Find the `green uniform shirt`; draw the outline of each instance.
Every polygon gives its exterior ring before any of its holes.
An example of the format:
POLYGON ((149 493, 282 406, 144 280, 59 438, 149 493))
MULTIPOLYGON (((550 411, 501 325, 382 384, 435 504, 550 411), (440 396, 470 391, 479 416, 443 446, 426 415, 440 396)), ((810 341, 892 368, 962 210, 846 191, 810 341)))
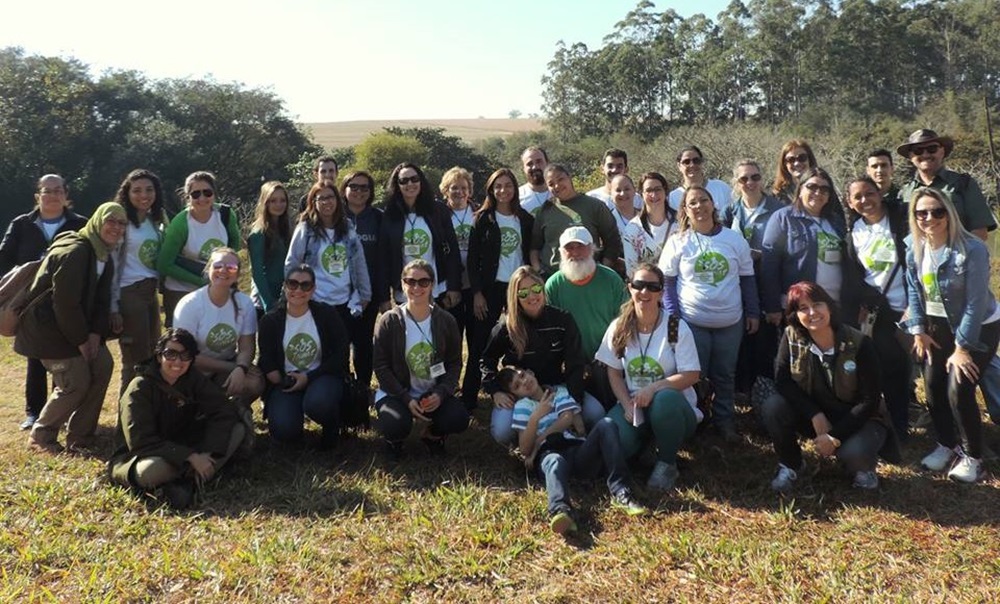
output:
POLYGON ((929 186, 938 190, 950 199, 955 207, 964 228, 969 231, 984 228, 990 231, 996 229, 997 225, 995 218, 976 180, 966 175, 943 168, 935 176, 933 180, 929 185, 925 185, 915 176, 913 180, 905 184, 900 191, 899 198, 903 204, 908 204, 912 199, 913 193, 920 187, 929 186))

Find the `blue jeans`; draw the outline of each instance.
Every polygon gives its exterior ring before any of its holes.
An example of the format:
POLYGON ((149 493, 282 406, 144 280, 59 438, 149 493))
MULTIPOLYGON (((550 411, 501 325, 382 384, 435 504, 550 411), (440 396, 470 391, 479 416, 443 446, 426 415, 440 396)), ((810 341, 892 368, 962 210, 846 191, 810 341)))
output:
POLYGON ((737 362, 744 331, 744 321, 741 320, 730 326, 721 328, 705 328, 689 323, 695 342, 701 367, 701 374, 711 382, 715 389, 715 399, 713 405, 714 421, 717 425, 732 424, 735 420, 734 387, 737 362))
POLYGON ((309 382, 304 390, 290 393, 283 392, 279 387, 273 388, 266 398, 268 428, 272 438, 280 442, 296 442, 302 440, 304 429, 303 424, 306 416, 322 426, 324 430, 338 429, 340 422, 340 410, 344 389, 343 381, 339 376, 323 375, 309 382))
POLYGON ((620 447, 618 432, 614 424, 608 417, 596 423, 582 444, 574 446, 558 451, 547 451, 543 448, 539 453, 540 457, 538 465, 541 478, 545 481, 548 500, 548 510, 550 515, 571 510, 571 504, 567 489, 567 485, 571 477, 592 478, 603 468, 608 472, 607 485, 610 493, 614 495, 628 488, 628 469, 620 447))
MULTIPOLYGON (((516 433, 511 426, 513 417, 513 409, 504 409, 494 406, 491 412, 490 431, 492 436, 496 442, 502 445, 510 445, 516 442, 516 433)), ((589 429, 605 416, 606 412, 602 404, 590 393, 585 393, 582 409, 582 416, 585 426, 589 429)))

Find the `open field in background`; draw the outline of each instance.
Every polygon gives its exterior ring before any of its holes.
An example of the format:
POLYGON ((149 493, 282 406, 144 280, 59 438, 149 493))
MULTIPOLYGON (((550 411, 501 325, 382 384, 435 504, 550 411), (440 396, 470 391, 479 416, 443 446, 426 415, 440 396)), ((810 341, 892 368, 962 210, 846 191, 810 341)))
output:
POLYGON ((476 119, 408 120, 378 120, 312 123, 303 124, 307 132, 311 133, 313 141, 327 149, 351 146, 360 142, 370 134, 380 132, 387 127, 412 128, 444 128, 447 135, 460 137, 469 143, 496 136, 505 137, 515 133, 539 130, 543 127, 539 120, 526 118, 512 119, 499 119, 481 118, 476 119))
MULTIPOLYGON (((118 406, 113 395, 107 396, 99 430, 100 458, 29 454, 17 425, 23 417, 23 360, 12 352, 10 339, 0 339, 0 602, 993 602, 1000 591, 1000 462, 987 463, 991 476, 984 484, 964 486, 916 470, 918 461, 934 444, 922 429, 904 447, 904 465, 881 467, 882 487, 877 494, 853 491, 844 477, 828 462, 819 473, 803 478, 792 499, 771 494, 768 485, 776 465, 769 443, 757 430, 750 410, 742 410, 740 427, 746 439, 738 445, 727 445, 709 433, 697 435, 681 454, 681 480, 678 492, 660 496, 638 489, 636 494, 655 511, 650 518, 628 519, 609 508, 604 483, 574 486, 581 537, 566 542, 548 532, 543 486, 528 480, 520 463, 491 441, 484 398, 469 432, 448 440, 452 458, 429 458, 418 442, 408 442, 409 457, 395 468, 380 457, 380 439, 366 431, 344 441, 336 452, 281 448, 268 441, 257 403, 259 439, 254 460, 224 470, 198 509, 178 514, 110 485, 103 478, 118 406)), ((1000 429, 987 423, 987 441, 1000 450, 1000 429)), ((648 468, 636 468, 636 477, 644 482, 648 468)), ((808 454, 811 475, 818 459, 808 454)))

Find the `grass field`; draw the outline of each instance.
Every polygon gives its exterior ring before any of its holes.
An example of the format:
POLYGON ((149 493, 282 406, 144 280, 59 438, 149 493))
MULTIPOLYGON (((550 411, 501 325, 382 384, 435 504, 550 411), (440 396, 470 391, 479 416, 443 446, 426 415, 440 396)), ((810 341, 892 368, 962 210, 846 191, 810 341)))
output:
MULTIPOLYGON (((444 461, 429 457, 416 442, 409 443, 409 457, 397 467, 384 462, 376 435, 363 432, 342 443, 335 453, 272 446, 259 420, 257 453, 251 461, 225 470, 195 511, 176 513, 107 483, 103 477, 117 406, 110 395, 101 417, 99 457, 29 455, 17 424, 22 418, 23 365, 5 338, 0 345, 0 559, 0 602, 653 602, 993 602, 1000 588, 1000 481, 992 475, 985 483, 968 487, 917 471, 916 464, 934 443, 921 430, 904 449, 904 465, 881 467, 882 484, 878 493, 858 493, 832 465, 808 456, 812 471, 788 500, 772 494, 767 486, 776 464, 768 441, 757 432, 748 410, 741 415, 742 443, 730 446, 709 434, 697 436, 682 452, 680 490, 662 497, 637 489, 637 495, 655 511, 649 518, 629 519, 609 508, 604 484, 574 484, 582 535, 566 542, 547 531, 544 488, 527 477, 521 463, 489 439, 487 408, 480 409, 470 430, 447 443, 453 455, 444 461)), ((987 424, 988 439, 997 450, 997 427, 987 424)), ((643 482, 647 470, 639 467, 635 475, 643 482)))
POLYGON ((312 135, 314 142, 328 149, 355 145, 372 133, 380 132, 386 127, 413 128, 445 128, 446 134, 461 138, 468 142, 474 142, 494 136, 506 137, 514 133, 540 130, 543 126, 539 120, 525 118, 517 119, 480 119, 408 120, 382 120, 311 123, 302 124, 312 135))

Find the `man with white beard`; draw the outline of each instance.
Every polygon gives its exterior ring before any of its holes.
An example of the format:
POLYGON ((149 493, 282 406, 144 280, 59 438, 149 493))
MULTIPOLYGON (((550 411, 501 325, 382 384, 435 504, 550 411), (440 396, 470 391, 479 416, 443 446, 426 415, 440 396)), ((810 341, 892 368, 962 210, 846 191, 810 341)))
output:
POLYGON ((618 316, 621 305, 629 298, 622 279, 614 270, 602 264, 597 263, 594 257, 594 241, 589 229, 581 226, 575 226, 565 229, 559 239, 561 260, 559 270, 547 279, 545 286, 546 298, 549 304, 569 312, 573 317, 580 332, 584 357, 589 360, 586 390, 598 399, 607 410, 616 403, 608 382, 606 366, 594 359, 596 352, 609 325, 618 316))

